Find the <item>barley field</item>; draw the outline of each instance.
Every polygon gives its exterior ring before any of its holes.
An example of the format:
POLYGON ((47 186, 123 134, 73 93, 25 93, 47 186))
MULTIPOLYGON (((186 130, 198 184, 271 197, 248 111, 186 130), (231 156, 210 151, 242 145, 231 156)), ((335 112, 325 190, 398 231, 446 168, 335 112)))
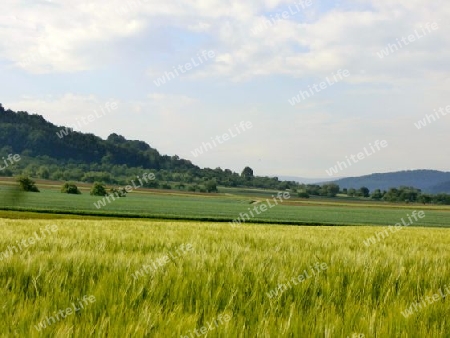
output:
POLYGON ((0 337, 317 337, 448 337, 450 333, 450 302, 445 296, 450 284, 450 237, 447 229, 431 228, 405 228, 368 246, 363 241, 385 228, 365 226, 329 227, 288 226, 248 224, 235 228, 223 223, 206 223, 183 221, 131 220, 35 219, 26 220, 0 219, 0 337))

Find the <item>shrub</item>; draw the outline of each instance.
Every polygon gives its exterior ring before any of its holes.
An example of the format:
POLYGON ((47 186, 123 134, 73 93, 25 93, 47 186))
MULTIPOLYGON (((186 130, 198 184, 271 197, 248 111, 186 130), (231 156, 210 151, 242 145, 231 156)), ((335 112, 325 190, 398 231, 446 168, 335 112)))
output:
POLYGON ((176 183, 175 187, 180 190, 184 190, 186 188, 185 184, 181 183, 177 184, 176 183))
POLYGON ((17 182, 19 183, 20 190, 27 192, 40 192, 38 188, 36 186, 34 181, 32 180, 27 176, 20 176, 17 178, 17 182))
POLYGON ((159 184, 158 181, 154 180, 148 182, 146 182, 145 181, 143 186, 146 188, 150 188, 157 189, 159 188, 159 184))
POLYGON ((62 186, 61 191, 61 193, 74 194, 81 194, 81 193, 76 185, 72 183, 67 182, 62 186))
POLYGON ((114 195, 120 198, 121 197, 126 197, 127 191, 123 188, 118 188, 120 189, 115 188, 111 188, 110 190, 110 194, 114 195))
POLYGON ((164 189, 171 189, 172 188, 170 184, 166 183, 162 184, 161 188, 164 189))
POLYGON ((308 193, 306 192, 299 192, 298 195, 299 198, 308 198, 310 197, 308 193))
POLYGON ((90 192, 90 195, 95 196, 106 196, 107 194, 106 190, 103 184, 96 182, 93 186, 90 192))

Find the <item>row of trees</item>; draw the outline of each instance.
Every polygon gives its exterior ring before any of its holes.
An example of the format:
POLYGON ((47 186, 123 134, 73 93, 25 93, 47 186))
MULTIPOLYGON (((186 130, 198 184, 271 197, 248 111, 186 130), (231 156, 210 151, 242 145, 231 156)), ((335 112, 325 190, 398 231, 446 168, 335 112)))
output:
POLYGON ((402 186, 397 188, 391 188, 387 191, 380 191, 380 189, 376 189, 371 195, 371 198, 375 200, 382 200, 390 202, 422 203, 425 204, 441 204, 450 205, 450 195, 442 193, 438 194, 428 194, 424 193, 419 189, 412 187, 408 187, 402 186))
POLYGON ((392 202, 416 203, 431 204, 443 204, 450 205, 450 195, 445 193, 437 194, 430 194, 422 193, 421 189, 414 188, 414 187, 401 186, 396 188, 392 188, 385 190, 375 189, 371 194, 368 188, 362 186, 359 190, 353 189, 343 189, 343 193, 347 194, 347 196, 368 197, 374 200, 392 202))
MULTIPOLYGON (((199 191, 197 192, 211 193, 218 192, 216 180, 211 180, 202 185, 192 185, 176 184, 175 187, 180 190, 185 190, 193 192, 199 191)), ((19 189, 26 192, 40 192, 36 185, 36 183, 26 175, 21 175, 16 179, 19 184, 19 189)), ((74 194, 81 194, 81 193, 76 184, 71 182, 65 182, 61 188, 61 193, 74 194)), ((105 196, 107 192, 105 185, 99 182, 95 182, 91 190, 91 195, 100 196, 105 196)), ((120 197, 126 197, 127 192, 126 192, 125 188, 118 188, 114 187, 110 189, 110 193, 120 197)), ((149 188, 159 188, 159 185, 151 184, 155 182, 150 181, 148 182, 144 182, 144 187, 149 188)), ((165 183, 161 185, 161 189, 172 189, 172 185, 165 183)))
POLYGON ((331 183, 320 185, 300 185, 298 189, 298 197, 303 198, 308 198, 312 196, 335 197, 339 194, 346 195, 349 197, 356 197, 369 198, 373 200, 391 202, 417 203, 430 204, 441 204, 450 205, 450 195, 445 193, 437 194, 425 194, 419 189, 412 187, 403 186, 382 191, 380 189, 376 189, 372 192, 366 187, 362 187, 358 189, 351 188, 349 189, 345 188, 341 190, 338 184, 331 183))
MULTIPOLYGON (((281 181, 276 177, 258 177, 253 175, 253 170, 247 166, 240 174, 227 169, 194 168, 173 170, 165 169, 150 169, 143 167, 129 167, 125 165, 113 165, 105 163, 77 163, 73 161, 63 162, 45 156, 29 157, 26 153, 21 155, 22 160, 10 168, 0 171, 0 176, 11 177, 21 175, 47 180, 91 183, 98 182, 110 185, 126 185, 144 172, 153 173, 156 179, 148 185, 148 188, 168 188, 163 186, 168 182, 198 190, 203 188, 207 189, 208 182, 215 181, 217 185, 228 187, 242 187, 285 190, 298 187, 299 183, 281 181)), ((0 156, 8 152, 0 150, 0 156)))
POLYGON ((290 189, 292 191, 298 193, 298 197, 305 198, 309 198, 309 196, 318 196, 331 197, 335 197, 340 191, 339 185, 332 183, 328 184, 319 185, 313 184, 307 184, 309 185, 300 184, 290 189))
POLYGON ((359 190, 353 189, 347 189, 345 188, 341 190, 338 184, 332 183, 327 183, 322 185, 312 184, 304 185, 300 184, 298 188, 298 196, 304 198, 309 198, 309 196, 335 197, 339 194, 346 195, 352 197, 356 196, 357 197, 369 197, 369 189, 365 187, 361 187, 359 190))

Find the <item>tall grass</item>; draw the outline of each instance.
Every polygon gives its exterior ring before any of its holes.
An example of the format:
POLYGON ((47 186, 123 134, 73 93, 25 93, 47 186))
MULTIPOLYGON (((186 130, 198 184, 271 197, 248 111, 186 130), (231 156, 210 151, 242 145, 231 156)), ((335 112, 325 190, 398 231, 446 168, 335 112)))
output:
POLYGON ((368 337, 447 337, 450 330, 450 302, 445 297, 406 318, 400 313, 407 307, 450 283, 450 237, 445 229, 407 228, 367 248, 362 242, 376 231, 377 227, 304 227, 247 225, 234 229, 222 223, 171 222, 135 220, 0 220, 0 252, 49 224, 57 224, 57 232, 0 262, 0 337, 197 337, 201 329, 216 320, 215 324, 202 337, 349 337, 359 332, 368 337), (96 301, 78 312, 38 332, 34 326, 60 309, 65 309, 85 295, 94 295, 96 301), (284 291, 279 297, 269 299, 268 292, 291 280, 316 262, 328 264, 326 270, 284 291), (156 270, 135 280, 131 275, 137 270, 188 243, 192 243, 193 250, 171 260, 156 270), (218 322, 219 315, 228 315, 231 320, 218 322))

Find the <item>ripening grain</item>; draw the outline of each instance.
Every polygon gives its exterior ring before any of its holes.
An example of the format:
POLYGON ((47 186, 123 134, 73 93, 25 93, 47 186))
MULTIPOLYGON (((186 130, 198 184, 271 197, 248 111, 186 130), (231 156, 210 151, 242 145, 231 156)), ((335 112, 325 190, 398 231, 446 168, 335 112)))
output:
POLYGON ((406 319, 401 313, 413 303, 433 294, 450 283, 450 237, 446 229, 426 228, 406 228, 367 248, 362 241, 382 229, 374 227, 310 227, 247 225, 235 229, 223 223, 173 222, 134 220, 0 220, 0 337, 284 337, 350 337, 354 334, 363 334, 367 337, 446 337, 450 331, 450 302, 446 297, 424 307, 406 319), (88 304, 84 308, 38 331, 34 325, 92 295, 96 301, 88 304), (57 231, 27 247, 5 258, 4 253, 8 248, 30 238, 34 232, 53 224, 57 226, 57 231), (312 276, 311 270, 313 263, 325 263, 327 268, 312 276), (146 264, 148 269, 137 278, 133 275, 146 264), (301 281, 293 279, 303 275, 305 269, 308 277, 301 281), (189 243, 193 250, 183 250, 189 243), (279 289, 278 297, 272 292, 279 289))

